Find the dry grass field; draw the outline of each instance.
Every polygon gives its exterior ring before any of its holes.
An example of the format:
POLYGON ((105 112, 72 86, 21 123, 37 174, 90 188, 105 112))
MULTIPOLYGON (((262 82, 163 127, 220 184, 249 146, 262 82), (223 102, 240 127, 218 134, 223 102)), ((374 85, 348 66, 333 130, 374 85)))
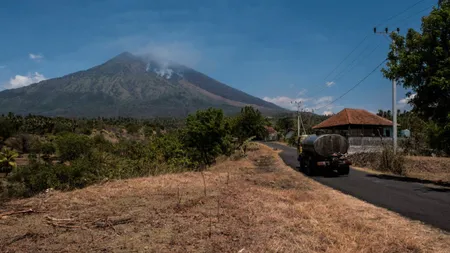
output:
POLYGON ((259 144, 249 152, 247 157, 237 161, 225 160, 204 173, 194 172, 108 182, 83 189, 67 192, 50 191, 31 198, 11 201, 0 207, 0 252, 242 252, 387 252, 450 252, 450 238, 449 234, 416 221, 412 221, 394 213, 348 196, 315 182, 285 165, 274 150, 259 144), (25 213, 10 213, 21 210, 25 213))

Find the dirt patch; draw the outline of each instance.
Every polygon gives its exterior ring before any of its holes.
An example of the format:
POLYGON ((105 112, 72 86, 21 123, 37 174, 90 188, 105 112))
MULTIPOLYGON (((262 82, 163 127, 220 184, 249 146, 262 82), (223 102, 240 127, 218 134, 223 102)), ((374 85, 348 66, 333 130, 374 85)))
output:
POLYGON ((230 252, 447 252, 450 247, 450 235, 438 230, 348 196, 321 185, 286 166, 272 149, 262 145, 258 150, 249 152, 247 157, 238 161, 224 161, 202 174, 193 172, 110 182, 70 192, 59 192, 51 191, 32 198, 12 201, 1 207, 0 212, 31 209, 36 211, 0 217, 0 252, 7 252, 230 252))

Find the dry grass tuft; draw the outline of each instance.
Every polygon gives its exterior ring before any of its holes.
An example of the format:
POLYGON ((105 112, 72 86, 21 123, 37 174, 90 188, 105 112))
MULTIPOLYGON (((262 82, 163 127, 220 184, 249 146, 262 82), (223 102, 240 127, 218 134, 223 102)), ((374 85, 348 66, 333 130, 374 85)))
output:
POLYGON ((450 247, 450 235, 438 230, 340 193, 313 181, 286 166, 272 149, 262 145, 256 150, 248 153, 247 157, 237 161, 225 161, 204 172, 206 191, 204 196, 204 185, 201 173, 193 172, 110 182, 70 192, 49 192, 36 197, 8 202, 0 211, 32 208, 39 211, 28 215, 5 216, 0 219, 0 252, 38 252, 42 251, 69 252, 79 251, 96 252, 240 252, 310 252, 447 252, 450 247))
MULTIPOLYGON (((446 183, 446 184, 450 183, 450 158, 440 157, 409 156, 405 156, 402 160, 403 167, 402 171, 402 175, 413 178, 424 180, 428 180, 436 182, 446 183)), ((349 156, 349 158, 356 166, 375 170, 379 170, 380 164, 379 157, 381 156, 377 153, 357 153, 349 156)), ((385 169, 380 171, 385 172, 385 169)))

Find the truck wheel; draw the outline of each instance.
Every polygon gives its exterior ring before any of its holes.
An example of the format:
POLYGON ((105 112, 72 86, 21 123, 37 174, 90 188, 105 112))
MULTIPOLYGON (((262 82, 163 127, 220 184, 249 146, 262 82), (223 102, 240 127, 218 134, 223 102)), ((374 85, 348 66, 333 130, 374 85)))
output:
POLYGON ((315 169, 313 165, 313 162, 310 161, 305 167, 304 165, 304 173, 309 176, 313 176, 315 172, 315 169))
POLYGON ((338 173, 341 175, 348 175, 349 173, 349 166, 344 166, 346 167, 342 167, 338 169, 338 173))

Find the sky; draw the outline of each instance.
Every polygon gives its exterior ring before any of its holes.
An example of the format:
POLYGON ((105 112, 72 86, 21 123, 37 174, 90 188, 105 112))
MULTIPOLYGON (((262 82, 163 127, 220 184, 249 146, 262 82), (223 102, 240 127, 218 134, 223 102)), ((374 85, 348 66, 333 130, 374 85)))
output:
MULTIPOLYGON (((281 0, 193 0, 187 1, 161 0, 143 1, 126 0, 82 0, 72 1, 46 0, 42 1, 2 0, 0 7, 0 28, 2 35, 0 41, 0 90, 20 87, 93 67, 125 51, 137 54, 150 52, 191 67, 226 84, 289 109, 297 108, 291 101, 303 102, 300 108, 322 114, 336 113, 345 108, 361 108, 374 112, 380 109, 392 109, 392 82, 383 77, 379 68, 354 89, 342 96, 368 74, 387 57, 390 40, 384 36, 372 33, 376 25, 381 31, 385 27, 392 29, 399 27, 402 35, 410 28, 419 29, 421 17, 428 14, 437 0, 385 0, 369 1, 351 0, 295 1, 281 0)), ((396 101, 400 109, 408 109, 406 90, 398 86, 396 101)))

